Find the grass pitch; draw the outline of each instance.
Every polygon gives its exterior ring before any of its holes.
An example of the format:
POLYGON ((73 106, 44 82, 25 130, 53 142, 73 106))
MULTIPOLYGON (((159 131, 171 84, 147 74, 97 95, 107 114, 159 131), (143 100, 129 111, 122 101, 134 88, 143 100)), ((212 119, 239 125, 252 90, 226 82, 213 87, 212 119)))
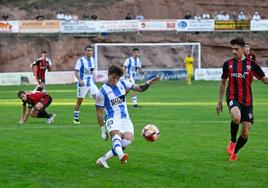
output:
MULTIPOLYGON (((53 97, 53 102, 47 111, 57 113, 56 122, 52 125, 47 125, 43 119, 30 119, 25 125, 20 126, 16 123, 20 118, 21 102, 16 97, 16 93, 19 89, 32 90, 34 86, 24 86, 0 87, 0 178, 0 187, 71 187, 75 188, 82 187, 226 187, 268 187, 268 143, 267 139, 268 129, 268 87, 257 81, 253 83, 255 124, 252 126, 248 143, 239 153, 239 160, 235 162, 229 162, 229 157, 226 151, 226 146, 230 139, 229 130, 230 117, 225 104, 223 114, 217 116, 215 111, 218 93, 218 82, 194 82, 192 86, 188 86, 182 81, 162 81, 150 88, 147 92, 138 94, 138 101, 143 108, 133 109, 129 104, 129 112, 135 127, 135 140, 126 151, 129 155, 129 162, 122 166, 116 158, 109 161, 110 169, 102 169, 97 167, 95 163, 98 158, 111 148, 111 141, 101 141, 99 128, 97 124, 94 104, 92 99, 86 99, 80 113, 81 126, 72 126, 73 108, 75 103, 76 91, 76 85, 61 85, 47 86, 47 90, 53 97), (161 133, 159 140, 153 143, 145 141, 140 134, 142 127, 149 123, 157 125, 161 133)), ((131 104, 129 95, 127 101, 131 104)))

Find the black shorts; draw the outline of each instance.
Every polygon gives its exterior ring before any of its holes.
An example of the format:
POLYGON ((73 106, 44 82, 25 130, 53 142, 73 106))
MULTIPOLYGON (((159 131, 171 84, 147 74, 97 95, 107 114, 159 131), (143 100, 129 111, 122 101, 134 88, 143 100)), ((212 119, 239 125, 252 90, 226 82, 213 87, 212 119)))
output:
POLYGON ((43 97, 39 102, 43 104, 43 109, 42 107, 43 110, 48 107, 51 103, 52 102, 52 98, 48 95, 47 95, 43 97))
POLYGON ((240 110, 241 114, 241 118, 240 122, 246 121, 247 122, 251 122, 252 124, 254 123, 253 110, 253 106, 245 106, 241 105, 238 101, 234 100, 229 100, 228 102, 227 100, 227 105, 229 109, 229 112, 233 107, 237 106, 240 110))

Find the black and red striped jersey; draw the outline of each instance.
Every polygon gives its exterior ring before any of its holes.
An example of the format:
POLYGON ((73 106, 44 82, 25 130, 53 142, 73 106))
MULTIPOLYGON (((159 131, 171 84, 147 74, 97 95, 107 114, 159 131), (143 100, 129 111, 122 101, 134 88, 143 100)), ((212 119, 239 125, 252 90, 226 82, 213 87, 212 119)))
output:
POLYGON ((36 91, 37 92, 32 92, 26 93, 27 96, 27 100, 26 101, 22 101, 24 106, 25 104, 26 106, 26 102, 29 106, 30 107, 36 106, 34 105, 41 101, 41 99, 49 95, 47 94, 42 92, 36 91))
POLYGON ((41 79, 45 80, 45 74, 47 69, 49 69, 50 64, 51 64, 49 59, 47 58, 40 58, 33 62, 33 65, 36 65, 36 73, 35 71, 36 77, 37 79, 41 79))
POLYGON ((228 82, 228 86, 226 92, 226 100, 228 101, 233 100, 237 100, 241 105, 246 106, 252 106, 253 104, 253 99, 251 86, 254 75, 257 79, 262 79, 265 75, 264 73, 258 64, 254 61, 248 58, 246 58, 242 61, 234 58, 225 62, 223 66, 223 72, 221 78, 224 79, 229 79, 228 82))
POLYGON ((256 61, 256 55, 254 53, 250 52, 249 54, 246 54, 247 58, 251 59, 252 60, 256 61))

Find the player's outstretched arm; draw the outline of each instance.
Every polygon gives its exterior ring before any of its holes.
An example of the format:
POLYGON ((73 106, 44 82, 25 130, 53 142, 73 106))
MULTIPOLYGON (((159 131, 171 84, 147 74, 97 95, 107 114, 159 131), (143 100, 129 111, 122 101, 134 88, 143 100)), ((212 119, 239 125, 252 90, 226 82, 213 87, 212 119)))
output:
POLYGON ((136 85, 133 87, 133 90, 137 91, 142 92, 146 91, 150 86, 154 84, 161 79, 160 78, 158 75, 157 77, 155 77, 145 82, 144 84, 136 85))
POLYGON ((265 77, 261 78, 261 80, 264 84, 268 84, 268 77, 264 76, 265 77))

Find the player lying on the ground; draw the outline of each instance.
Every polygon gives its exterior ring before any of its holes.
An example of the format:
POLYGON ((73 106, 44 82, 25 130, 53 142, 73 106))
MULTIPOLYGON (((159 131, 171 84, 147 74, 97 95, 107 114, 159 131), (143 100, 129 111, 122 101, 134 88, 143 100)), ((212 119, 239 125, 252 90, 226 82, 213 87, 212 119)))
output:
POLYGON ((47 123, 51 124, 54 123, 55 116, 57 115, 53 114, 48 114, 45 110, 51 103, 52 102, 52 98, 48 94, 41 92, 38 91, 34 92, 30 92, 26 93, 25 91, 19 91, 17 95, 22 101, 23 102, 21 118, 19 122, 21 124, 25 123, 29 117, 29 116, 39 118, 47 118, 47 123), (26 102, 28 105, 28 112, 26 109, 26 102))
POLYGON ((160 79, 160 77, 156 77, 150 80, 143 84, 139 85, 135 85, 125 80, 120 80, 120 78, 123 74, 123 71, 121 67, 115 65, 111 65, 108 69, 108 80, 100 89, 96 96, 96 110, 98 123, 101 129, 102 134, 101 135, 103 140, 107 140, 109 134, 112 140, 112 149, 108 151, 105 155, 98 159, 96 163, 102 167, 109 168, 107 161, 108 160, 115 156, 117 156, 121 163, 126 163, 128 159, 128 155, 122 151, 132 142, 134 134, 134 128, 128 112, 126 101, 126 92, 129 90, 133 90, 141 92, 145 91, 153 84, 160 79), (104 127, 103 114, 104 108, 106 111, 106 121, 104 127))

